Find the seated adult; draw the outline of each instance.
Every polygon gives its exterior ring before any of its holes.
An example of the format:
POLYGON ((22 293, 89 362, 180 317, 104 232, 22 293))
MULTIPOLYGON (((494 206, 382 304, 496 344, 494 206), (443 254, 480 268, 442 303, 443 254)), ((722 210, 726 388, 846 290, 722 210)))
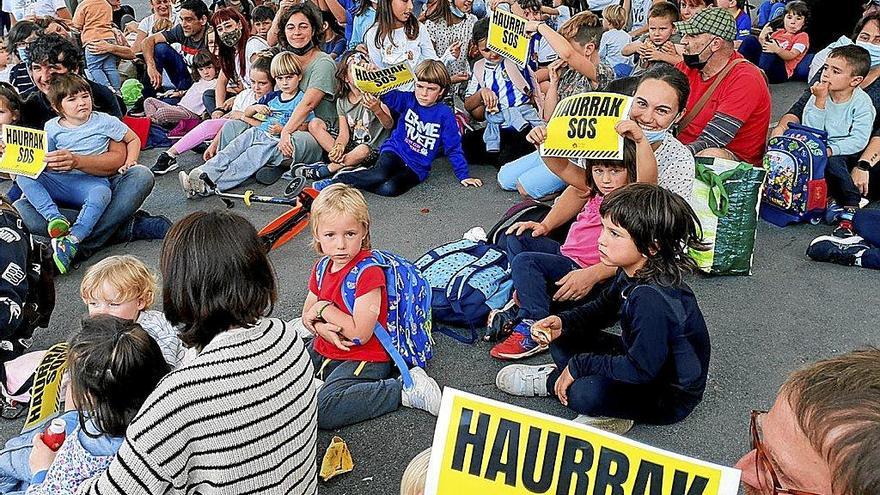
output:
POLYGON ((729 13, 721 8, 708 8, 694 15, 690 20, 675 23, 677 30, 682 33, 683 61, 676 66, 685 74, 690 84, 690 94, 678 138, 697 157, 715 157, 746 162, 756 166, 761 165, 766 145, 766 137, 771 115, 771 103, 769 89, 761 71, 735 51, 734 44, 738 29, 729 13))
POLYGON ((143 42, 147 37, 171 28, 176 22, 177 18, 172 11, 172 4, 171 0, 150 0, 151 14, 145 17, 138 23, 135 40, 131 45, 131 47, 135 53, 140 54, 143 48, 143 42))
POLYGON ((217 76, 215 88, 204 92, 203 99, 206 110, 213 118, 219 118, 232 108, 235 96, 242 91, 251 87, 250 70, 251 63, 256 59, 259 53, 269 49, 266 40, 251 33, 250 23, 238 9, 228 6, 217 11, 212 15, 209 26, 215 33, 215 39, 219 40, 216 54, 220 63, 221 71, 217 76))
POLYGON ((818 362, 789 376, 769 411, 751 411, 751 450, 737 462, 735 467, 742 470, 741 480, 746 494, 795 494, 856 495, 877 493, 880 488, 880 451, 877 447, 877 439, 880 435, 880 349, 867 348, 818 362))
MULTIPOLYGON (((116 173, 125 162, 126 155, 124 143, 111 142, 107 153, 93 156, 80 156, 63 149, 47 153, 45 159, 48 169, 56 171, 81 170, 89 174, 109 177, 112 199, 89 237, 80 244, 76 259, 86 259, 105 245, 142 239, 162 239, 170 226, 170 222, 164 217, 154 217, 138 210, 153 188, 154 177, 147 167, 140 165, 133 166, 121 175, 116 173)), ((57 34, 51 34, 39 38, 30 45, 29 52, 31 75, 37 89, 22 104, 21 125, 42 130, 46 122, 55 116, 47 97, 54 76, 69 73, 82 74, 82 54, 72 42, 57 34)), ((88 81, 91 89, 94 109, 120 118, 122 114, 117 98, 107 87, 88 81)), ((15 201, 15 207, 31 232, 47 232, 47 222, 25 198, 15 201)), ((78 211, 61 208, 62 213, 72 221, 76 219, 78 211)))
POLYGON ((208 8, 202 0, 186 0, 180 4, 179 24, 169 29, 151 35, 145 38, 142 45, 142 51, 147 69, 148 81, 144 81, 144 96, 155 96, 157 90, 162 87, 162 72, 167 73, 175 90, 186 90, 192 85, 191 66, 194 57, 199 51, 207 49, 206 35, 209 12, 208 8), (176 49, 171 46, 180 47, 176 49))
MULTIPOLYGON (((853 36, 856 44, 866 49, 871 57, 871 69, 859 86, 870 96, 875 108, 880 108, 880 12, 864 17, 856 26, 853 36)), ((851 160, 848 164, 853 181, 863 196, 873 199, 880 199, 880 167, 875 166, 880 160, 880 113, 875 117, 871 138, 867 147, 862 153, 858 160, 851 160)), ((808 87, 801 96, 782 117, 770 136, 780 136, 787 128, 789 123, 801 123, 805 106, 812 95, 808 87)), ((817 82, 821 76, 821 68, 812 79, 811 83, 817 82)), ((827 58, 827 52, 822 57, 822 64, 827 58)))
POLYGON ((68 20, 72 19, 72 12, 68 10, 67 5, 64 0, 32 0, 26 1, 4 0, 2 3, 2 10, 11 14, 15 21, 21 21, 29 18, 38 17, 55 17, 68 20))

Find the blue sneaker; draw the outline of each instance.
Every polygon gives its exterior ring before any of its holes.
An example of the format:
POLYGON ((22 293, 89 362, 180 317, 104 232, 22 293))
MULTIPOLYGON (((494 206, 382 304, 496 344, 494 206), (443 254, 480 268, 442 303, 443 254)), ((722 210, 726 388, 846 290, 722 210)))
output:
POLYGON ((53 254, 53 259, 60 274, 65 274, 69 272, 77 251, 77 242, 70 235, 57 238, 52 238, 51 243, 53 254))
POLYGON ((314 181, 311 187, 317 190, 318 191, 320 191, 329 186, 333 184, 333 180, 331 179, 324 179, 322 180, 314 181))
POLYGON ((853 266, 860 256, 862 252, 870 248, 865 242, 863 238, 858 236, 852 236, 844 239, 832 236, 820 236, 812 241, 806 252, 807 256, 816 261, 829 262, 846 266, 853 266))
POLYGON ((526 358, 537 354, 546 351, 549 347, 539 345, 531 336, 530 329, 536 320, 524 319, 514 327, 513 332, 503 341, 495 345, 490 351, 490 355, 496 359, 509 360, 516 360, 526 358))

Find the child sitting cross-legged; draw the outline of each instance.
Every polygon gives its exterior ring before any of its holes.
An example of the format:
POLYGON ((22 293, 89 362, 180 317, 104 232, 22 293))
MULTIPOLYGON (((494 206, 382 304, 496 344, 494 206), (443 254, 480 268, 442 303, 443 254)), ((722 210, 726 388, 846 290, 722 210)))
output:
POLYGON ((765 24, 757 38, 748 38, 744 39, 739 51, 765 72, 770 83, 781 83, 789 80, 794 73, 797 66, 806 55, 809 47, 809 34, 804 30, 809 14, 809 7, 805 1, 796 0, 786 3, 784 10, 783 24, 781 28, 774 31, 771 24, 765 24))
POLYGON ((192 69, 193 85, 185 91, 176 91, 169 94, 170 97, 181 97, 176 105, 169 104, 157 98, 148 97, 143 101, 145 114, 152 122, 161 125, 173 125, 185 119, 200 119, 206 110, 203 100, 204 92, 215 88, 219 65, 215 56, 206 51, 201 51, 193 58, 192 69))
POLYGON ((439 155, 441 150, 448 157, 456 176, 463 186, 482 187, 482 181, 477 178, 471 178, 469 168, 462 151, 460 133, 451 109, 440 102, 450 85, 450 77, 443 63, 435 60, 425 60, 418 65, 415 71, 416 81, 415 92, 391 91, 381 97, 382 102, 400 115, 397 125, 388 139, 382 145, 376 165, 369 169, 342 174, 330 179, 325 179, 312 184, 319 190, 334 182, 342 183, 383 196, 399 196, 427 179, 432 163, 439 155))
MULTIPOLYGON (((79 170, 55 171, 48 168, 35 179, 17 175, 15 180, 31 204, 48 221, 48 235, 52 238, 53 258, 60 273, 67 273, 71 266, 79 244, 89 236, 112 198, 108 178, 90 175, 79 170), (58 203, 81 208, 79 215, 73 225, 59 212, 58 203)), ((123 172, 137 162, 140 152, 140 141, 133 131, 118 119, 104 113, 93 111, 91 89, 87 81, 75 74, 65 74, 54 77, 47 99, 59 116, 47 122, 45 126, 48 151, 64 149, 79 155, 99 155, 108 151, 110 139, 126 143, 126 160, 119 173, 123 172)))
POLYGON ((387 328, 388 304, 385 275, 378 265, 367 266, 357 275, 353 311, 349 310, 343 298, 343 286, 351 270, 361 270, 360 263, 371 256, 369 211, 362 192, 346 185, 338 184, 325 188, 315 200, 311 210, 311 227, 316 251, 327 258, 323 274, 318 278, 318 264, 313 268, 309 281, 309 292, 304 304, 302 322, 315 336, 310 352, 317 379, 322 383, 318 395, 318 427, 324 429, 333 429, 367 420, 397 410, 401 405, 424 410, 436 416, 439 410, 441 394, 438 384, 417 366, 410 370, 414 385, 408 389, 393 374, 395 368, 388 353, 373 332, 377 322, 387 328))
POLYGON ((679 195, 650 184, 631 184, 613 192, 605 198, 599 210, 603 227, 598 243, 600 262, 617 270, 617 276, 599 296, 582 305, 536 322, 531 328, 531 336, 540 344, 549 346, 554 363, 540 366, 510 365, 501 370, 496 377, 496 384, 503 392, 520 396, 553 396, 578 414, 574 421, 622 434, 629 430, 635 421, 653 424, 671 424, 686 418, 702 399, 706 383, 710 354, 710 339, 704 319, 693 292, 683 281, 683 276, 695 266, 687 248, 704 249, 697 231, 698 220, 688 203, 679 195), (623 331, 619 337, 601 330, 618 320, 623 331))

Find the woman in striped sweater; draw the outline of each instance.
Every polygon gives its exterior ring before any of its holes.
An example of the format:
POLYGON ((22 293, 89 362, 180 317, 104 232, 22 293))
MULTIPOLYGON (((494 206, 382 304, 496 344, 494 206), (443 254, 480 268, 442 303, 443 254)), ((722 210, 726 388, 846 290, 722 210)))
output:
POLYGON ((190 363, 166 376, 145 402, 127 430, 125 440, 109 469, 78 493, 101 494, 169 493, 232 494, 316 494, 316 394, 312 379, 314 372, 301 338, 281 321, 267 316, 277 300, 274 273, 252 225, 242 217, 223 211, 191 213, 174 225, 165 240, 160 264, 163 281, 164 308, 170 323, 184 325, 179 335, 185 344, 198 350, 198 356, 190 363))

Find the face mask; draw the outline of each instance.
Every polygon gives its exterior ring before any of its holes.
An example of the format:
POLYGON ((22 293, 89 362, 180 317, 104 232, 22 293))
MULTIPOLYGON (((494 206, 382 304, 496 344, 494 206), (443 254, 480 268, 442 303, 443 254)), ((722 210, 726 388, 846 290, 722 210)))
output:
POLYGON ((861 47, 868 51, 871 61, 871 68, 875 68, 880 66, 880 45, 877 45, 863 41, 856 41, 856 45, 861 47))
POLYGON ((17 50, 18 58, 27 66, 31 65, 30 64, 29 54, 27 48, 23 47, 18 47, 17 50))
POLYGON ((458 18, 464 18, 466 17, 466 13, 457 8, 454 2, 450 2, 450 9, 453 15, 458 18))
POLYGON ((708 44, 696 54, 684 54, 682 55, 684 63, 689 67, 698 70, 702 70, 707 64, 709 60, 701 61, 699 59, 703 52, 708 48, 711 43, 711 40, 708 44))
POLYGON ((292 47, 291 45, 291 50, 295 55, 302 56, 309 52, 314 46, 314 42, 310 40, 307 45, 304 46, 300 48, 292 47))
POLYGON ((236 45, 241 38, 242 34, 242 28, 237 28, 237 29, 220 34, 220 39, 222 43, 228 47, 232 47, 236 45))
POLYGON ((663 141, 669 129, 654 130, 642 129, 649 143, 653 144, 657 142, 663 141))

